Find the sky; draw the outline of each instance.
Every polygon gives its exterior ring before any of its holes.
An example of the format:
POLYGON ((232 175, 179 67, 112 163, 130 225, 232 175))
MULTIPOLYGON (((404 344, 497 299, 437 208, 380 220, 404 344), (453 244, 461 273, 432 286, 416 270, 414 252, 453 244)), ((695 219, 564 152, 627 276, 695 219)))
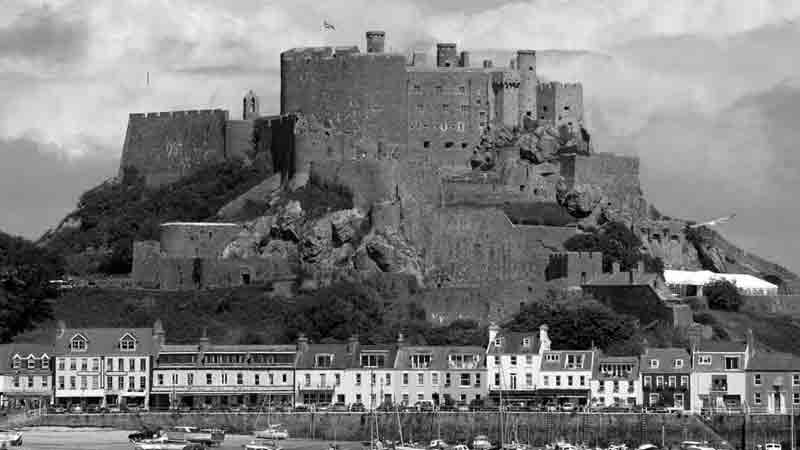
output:
POLYGON ((436 41, 456 42, 460 48, 495 56, 495 66, 505 64, 516 49, 538 49, 541 78, 583 82, 587 125, 599 150, 641 157, 641 184, 648 199, 665 215, 700 220, 736 213, 736 218, 718 229, 737 245, 800 272, 800 209, 792 207, 800 190, 800 121, 800 64, 796 46, 800 39, 800 3, 796 0, 536 0, 366 0, 294 1, 240 0, 232 2, 201 0, 28 1, 5 0, 0 18, 0 212, 0 230, 35 238, 72 210, 81 192, 116 174, 128 113, 180 109, 223 108, 238 116, 241 96, 251 88, 261 96, 262 113, 279 113, 279 52, 298 46, 363 44, 366 29, 385 29, 388 49, 401 52, 417 49, 433 51, 436 41), (323 20, 335 25, 336 31, 323 31, 323 20))

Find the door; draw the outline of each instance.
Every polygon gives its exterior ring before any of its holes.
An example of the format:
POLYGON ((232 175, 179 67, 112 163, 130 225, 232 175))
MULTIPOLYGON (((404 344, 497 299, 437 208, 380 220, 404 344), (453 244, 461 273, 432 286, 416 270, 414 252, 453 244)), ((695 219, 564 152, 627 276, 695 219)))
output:
POLYGON ((779 414, 782 410, 781 400, 781 396, 780 393, 775 392, 777 393, 773 393, 774 399, 774 412, 779 414))
POLYGON ((511 373, 510 376, 510 389, 512 390, 516 390, 517 388, 517 377, 515 373, 511 373))

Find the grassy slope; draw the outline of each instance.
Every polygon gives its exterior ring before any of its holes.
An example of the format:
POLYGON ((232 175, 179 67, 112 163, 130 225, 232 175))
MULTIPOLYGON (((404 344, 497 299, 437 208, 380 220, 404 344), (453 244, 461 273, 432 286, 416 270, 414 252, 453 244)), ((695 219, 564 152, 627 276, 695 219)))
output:
POLYGON ((722 328, 729 334, 732 339, 744 339, 748 329, 752 329, 757 345, 775 351, 794 353, 800 355, 800 350, 796 343, 800 341, 800 321, 784 315, 734 312, 711 310, 711 314, 722 328))

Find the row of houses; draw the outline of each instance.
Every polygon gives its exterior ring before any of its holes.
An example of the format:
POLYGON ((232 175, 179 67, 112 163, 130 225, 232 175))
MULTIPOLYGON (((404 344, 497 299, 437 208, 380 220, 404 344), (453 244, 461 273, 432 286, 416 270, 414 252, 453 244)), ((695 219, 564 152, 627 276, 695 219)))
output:
POLYGON ((1 347, 0 406, 34 408, 47 405, 139 406, 148 408, 261 406, 282 404, 361 403, 368 409, 385 403, 398 404, 503 401, 583 407, 638 406, 675 408, 689 412, 714 410, 787 413, 800 404, 800 359, 791 355, 756 351, 750 333, 747 342, 696 342, 690 352, 680 348, 648 348, 638 356, 609 356, 596 349, 553 349, 546 324, 531 332, 513 332, 490 326, 488 346, 424 346, 407 344, 401 334, 393 344, 371 345, 359 343, 357 336, 340 343, 312 343, 301 335, 293 345, 215 345, 204 335, 194 344, 172 344, 165 342, 165 333, 160 321, 151 328, 59 328, 53 344, 8 344, 1 347))

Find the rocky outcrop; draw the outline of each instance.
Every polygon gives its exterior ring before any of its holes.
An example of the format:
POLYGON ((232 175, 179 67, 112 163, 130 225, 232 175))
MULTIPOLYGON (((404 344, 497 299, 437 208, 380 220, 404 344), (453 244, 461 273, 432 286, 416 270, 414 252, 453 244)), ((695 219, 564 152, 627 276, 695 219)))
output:
POLYGON ((404 237, 400 231, 392 228, 385 228, 381 230, 375 230, 365 237, 356 253, 356 266, 370 271, 377 269, 382 272, 407 274, 415 277, 420 286, 424 285, 422 261, 416 250, 404 237))
POLYGON ((253 205, 268 205, 276 199, 281 190, 281 174, 276 173, 227 204, 220 209, 217 213, 217 217, 227 220, 231 220, 246 216, 252 217, 253 212, 247 210, 248 206, 253 205))
POLYGON ((556 189, 556 199, 558 204, 566 209, 571 216, 582 219, 594 214, 602 214, 604 206, 608 204, 606 197, 600 188, 596 186, 585 184, 578 184, 570 188, 564 180, 560 180, 557 184, 556 189))

